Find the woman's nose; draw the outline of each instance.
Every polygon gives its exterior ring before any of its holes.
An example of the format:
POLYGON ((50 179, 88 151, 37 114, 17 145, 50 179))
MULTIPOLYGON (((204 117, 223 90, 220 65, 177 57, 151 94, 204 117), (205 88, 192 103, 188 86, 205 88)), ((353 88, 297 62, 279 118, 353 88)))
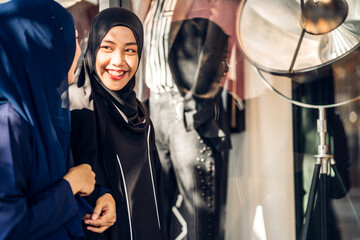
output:
POLYGON ((125 60, 125 58, 124 54, 123 54, 119 51, 115 51, 112 56, 111 59, 111 63, 116 66, 120 66, 124 64, 125 60))

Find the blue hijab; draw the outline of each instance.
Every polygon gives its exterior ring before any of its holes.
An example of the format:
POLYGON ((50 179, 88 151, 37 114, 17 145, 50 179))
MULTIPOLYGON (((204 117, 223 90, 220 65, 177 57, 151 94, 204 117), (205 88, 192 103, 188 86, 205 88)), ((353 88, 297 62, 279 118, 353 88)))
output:
POLYGON ((43 177, 41 182, 33 189, 35 192, 60 180, 66 173, 69 167, 70 135, 70 121, 67 75, 73 60, 76 49, 74 23, 72 17, 63 7, 51 0, 14 0, 0 5, 0 102, 10 102, 18 112, 30 125, 34 141, 35 155, 41 167, 48 175, 43 177))

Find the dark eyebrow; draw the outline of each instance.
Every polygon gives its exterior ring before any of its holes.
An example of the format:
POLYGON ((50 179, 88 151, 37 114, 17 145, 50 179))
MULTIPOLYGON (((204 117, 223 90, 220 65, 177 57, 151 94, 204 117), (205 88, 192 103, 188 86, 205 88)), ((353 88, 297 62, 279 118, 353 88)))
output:
POLYGON ((137 43, 135 42, 131 42, 124 44, 127 46, 133 45, 137 45, 137 43))
MULTIPOLYGON (((126 46, 137 45, 137 43, 135 42, 130 42, 125 44, 126 46)), ((114 44, 116 43, 110 40, 103 40, 103 43, 107 43, 114 44)))
POLYGON ((109 40, 104 40, 101 42, 106 43, 115 44, 113 41, 109 40))

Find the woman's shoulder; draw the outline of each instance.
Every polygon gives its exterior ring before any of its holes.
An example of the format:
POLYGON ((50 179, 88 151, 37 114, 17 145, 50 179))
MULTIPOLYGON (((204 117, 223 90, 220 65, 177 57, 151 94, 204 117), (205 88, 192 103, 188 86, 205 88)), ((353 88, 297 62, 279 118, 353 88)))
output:
POLYGON ((29 124, 21 115, 11 103, 7 102, 0 104, 0 123, 2 127, 4 124, 13 126, 14 127, 16 126, 21 127, 25 126, 27 127, 30 125, 29 124))
POLYGON ((31 127, 30 123, 21 116, 21 115, 11 103, 7 102, 0 104, 0 133, 1 131, 3 137, 5 137, 5 134, 8 133, 8 136, 12 136, 12 138, 20 140, 20 139, 31 138, 31 127))

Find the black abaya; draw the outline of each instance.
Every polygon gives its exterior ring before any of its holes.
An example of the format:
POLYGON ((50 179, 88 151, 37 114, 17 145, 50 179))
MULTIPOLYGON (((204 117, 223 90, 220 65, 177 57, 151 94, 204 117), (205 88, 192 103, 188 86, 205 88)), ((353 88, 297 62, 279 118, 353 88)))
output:
MULTIPOLYGON (((137 100, 134 90, 135 81, 134 76, 125 87, 119 91, 113 91, 104 86, 97 74, 95 69, 96 55, 102 40, 108 31, 115 26, 125 26, 132 30, 137 41, 139 57, 142 49, 143 33, 141 22, 132 12, 122 8, 109 8, 99 13, 94 19, 89 36, 89 43, 81 70, 75 82, 70 88, 70 97, 72 124, 72 150, 76 164, 89 163, 96 174, 96 180, 97 184, 108 189, 116 201, 117 219, 116 223, 103 234, 88 233, 88 239, 112 239, 161 240, 165 237, 161 206, 161 168, 155 144, 153 127, 144 106, 137 100)), ((95 191, 87 200, 94 205, 99 193, 95 191)))

